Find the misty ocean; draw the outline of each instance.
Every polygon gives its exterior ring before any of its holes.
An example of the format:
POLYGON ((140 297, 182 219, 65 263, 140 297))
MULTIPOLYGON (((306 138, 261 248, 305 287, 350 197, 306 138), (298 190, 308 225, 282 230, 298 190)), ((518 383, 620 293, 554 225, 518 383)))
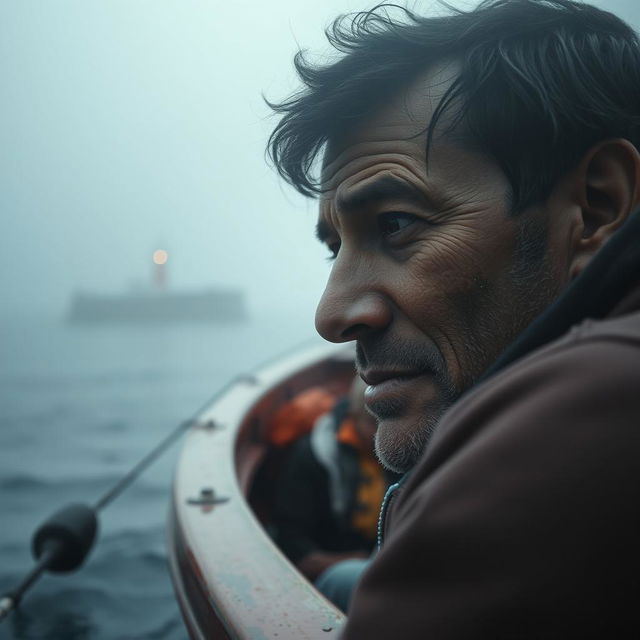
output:
MULTIPOLYGON (((30 319, 0 321, 0 594, 14 586, 31 566, 30 541, 32 532, 50 513, 70 502, 94 502, 167 433, 189 416, 233 375, 244 372, 315 337, 310 319, 296 320, 289 316, 266 318, 237 326, 121 327, 69 327, 61 321, 30 319)), ((25 597, 18 611, 0 624, 0 639, 102 640, 183 639, 187 636, 173 593, 167 566, 165 526, 173 470, 180 448, 180 442, 101 514, 98 542, 85 565, 75 574, 44 576, 25 597)))

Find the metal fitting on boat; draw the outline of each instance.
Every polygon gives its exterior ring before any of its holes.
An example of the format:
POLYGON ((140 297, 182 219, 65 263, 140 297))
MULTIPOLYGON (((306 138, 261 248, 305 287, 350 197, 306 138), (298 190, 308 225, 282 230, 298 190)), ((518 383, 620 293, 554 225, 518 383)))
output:
POLYGON ((203 487, 198 498, 188 498, 187 503, 191 505, 207 506, 221 504, 229 501, 229 497, 216 497, 216 491, 211 487, 203 487))

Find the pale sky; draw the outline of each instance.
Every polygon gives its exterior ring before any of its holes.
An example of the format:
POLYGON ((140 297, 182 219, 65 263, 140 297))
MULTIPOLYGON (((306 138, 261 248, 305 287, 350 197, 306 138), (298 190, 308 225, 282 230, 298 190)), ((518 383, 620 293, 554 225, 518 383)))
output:
MULTIPOLYGON (((2 0, 0 7, 0 275, 0 315, 38 313, 62 315, 73 290, 113 292, 150 279, 151 253, 160 247, 168 249, 171 286, 181 289, 221 285, 245 288, 251 310, 313 310, 329 271, 325 250, 314 240, 315 204, 297 195, 265 164, 264 147, 274 122, 260 94, 280 99, 297 86, 290 60, 298 47, 326 51, 323 28, 338 14, 375 5, 357 0, 272 0, 268 2, 237 0, 2 0)), ((638 26, 636 0, 595 2, 638 26)), ((426 13, 434 4, 415 1, 411 6, 426 13)))

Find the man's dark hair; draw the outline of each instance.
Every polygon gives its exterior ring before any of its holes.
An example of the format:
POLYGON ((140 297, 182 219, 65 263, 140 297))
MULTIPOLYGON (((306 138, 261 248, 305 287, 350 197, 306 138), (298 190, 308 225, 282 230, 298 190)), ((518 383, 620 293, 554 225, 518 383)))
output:
POLYGON ((449 7, 450 15, 425 18, 395 5, 379 5, 372 10, 338 18, 326 32, 330 42, 343 56, 327 65, 312 65, 301 51, 295 56, 295 67, 306 88, 282 102, 269 105, 283 116, 270 137, 268 151, 279 173, 300 192, 311 197, 322 191, 313 173, 314 162, 328 142, 339 138, 439 61, 454 59, 461 69, 437 106, 428 128, 427 155, 436 125, 445 113, 450 116, 445 135, 460 124, 466 142, 496 161, 511 184, 512 208, 514 213, 545 199, 558 179, 576 164, 590 146, 609 137, 622 137, 640 147, 640 44, 632 28, 611 13, 571 0, 485 0, 475 10, 463 11, 449 7))

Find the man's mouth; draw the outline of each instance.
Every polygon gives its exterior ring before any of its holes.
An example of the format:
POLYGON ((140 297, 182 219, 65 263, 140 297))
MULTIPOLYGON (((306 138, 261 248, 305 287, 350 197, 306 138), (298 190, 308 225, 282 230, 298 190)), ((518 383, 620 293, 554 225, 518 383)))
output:
POLYGON ((385 370, 368 370, 360 373, 363 380, 369 385, 366 389, 364 394, 365 404, 371 413, 380 417, 380 413, 395 413, 410 399, 412 395, 419 392, 419 385, 424 382, 424 378, 430 372, 417 371, 385 370))

